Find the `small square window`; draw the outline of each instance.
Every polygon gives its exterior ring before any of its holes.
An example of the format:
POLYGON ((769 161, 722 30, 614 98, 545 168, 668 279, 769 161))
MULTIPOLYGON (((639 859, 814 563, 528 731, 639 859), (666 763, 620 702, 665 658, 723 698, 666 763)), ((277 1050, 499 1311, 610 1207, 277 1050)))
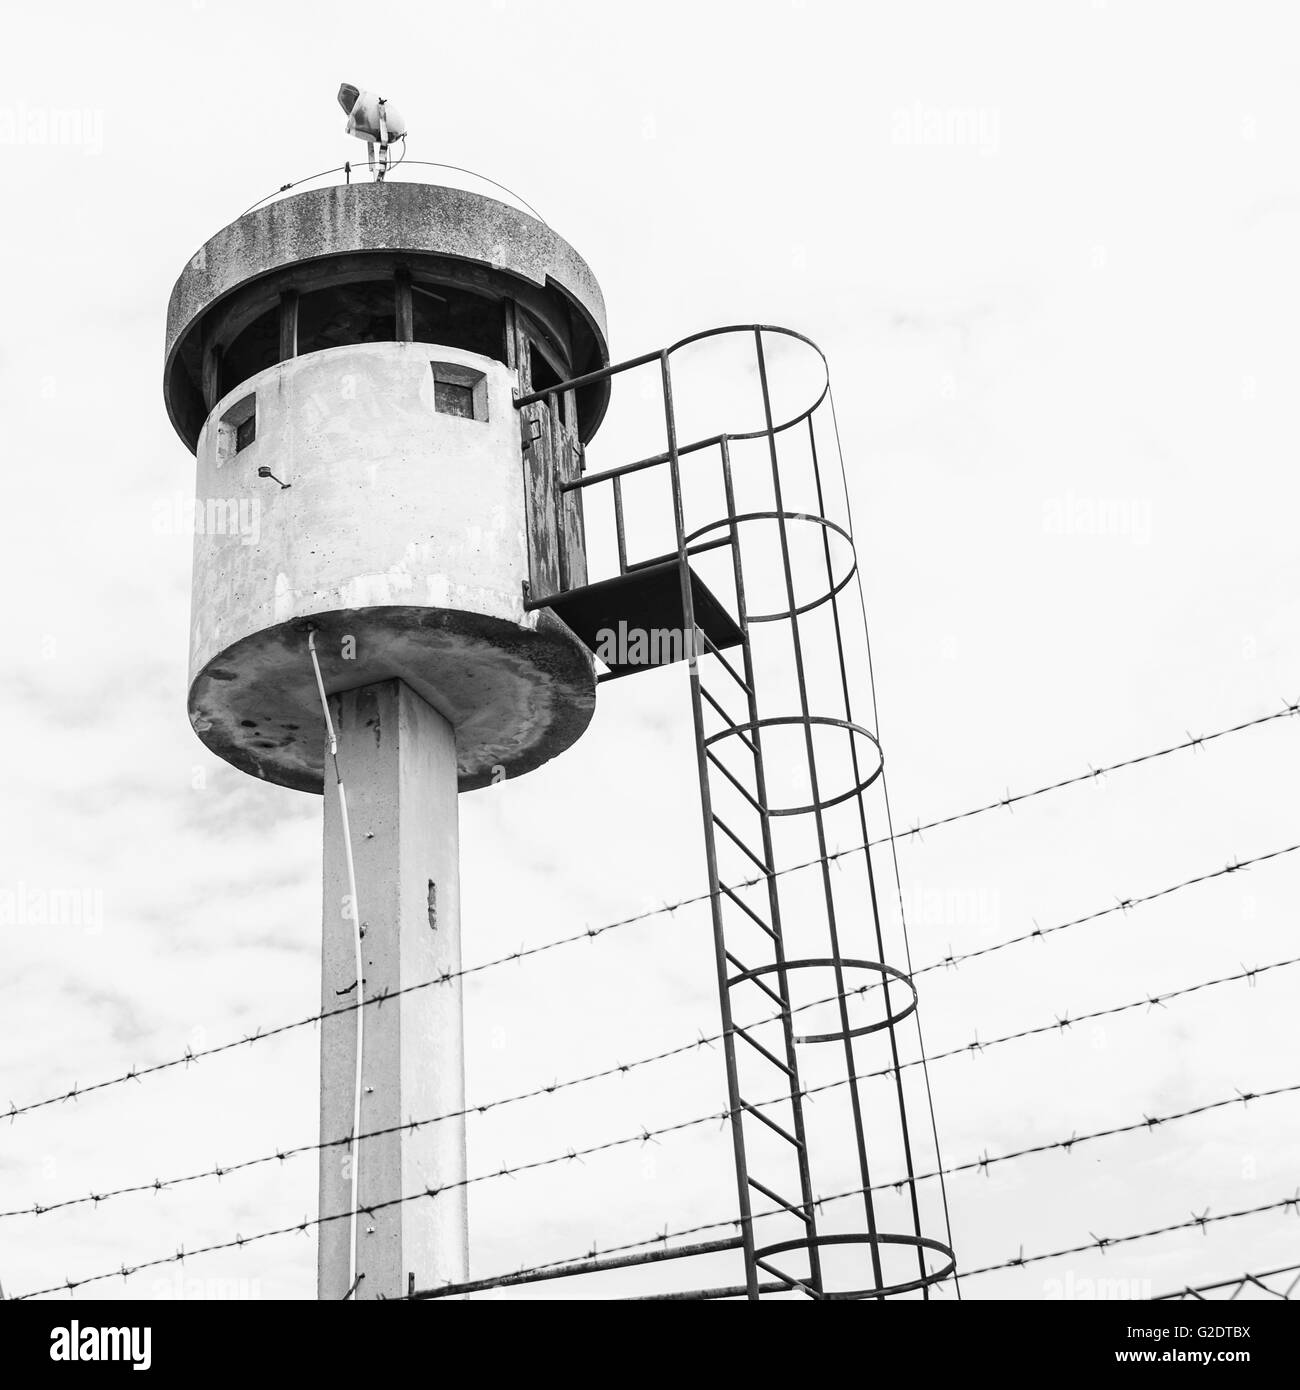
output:
POLYGON ((487 378, 483 372, 459 364, 434 361, 430 363, 433 379, 433 401, 435 410, 439 413, 458 418, 485 422, 488 418, 487 378))
POLYGON ((237 424, 235 432, 235 453, 241 452, 256 439, 256 415, 255 411, 244 420, 237 424))
POLYGON ((222 414, 218 423, 217 444, 217 466, 228 462, 252 443, 256 437, 256 394, 250 394, 237 401, 222 414))
POLYGON ((474 392, 471 386, 435 379, 435 409, 440 413, 470 419, 474 418, 474 392))

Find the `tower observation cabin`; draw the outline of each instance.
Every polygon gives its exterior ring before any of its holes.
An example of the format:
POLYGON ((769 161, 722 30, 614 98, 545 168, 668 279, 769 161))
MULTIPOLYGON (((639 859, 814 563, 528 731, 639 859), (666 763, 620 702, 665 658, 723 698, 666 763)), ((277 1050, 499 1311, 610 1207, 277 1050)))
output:
POLYGON ((571 246, 538 220, 494 199, 452 188, 388 180, 322 187, 266 204, 218 232, 189 262, 173 290, 167 318, 165 397, 172 423, 197 460, 198 499, 252 498, 257 527, 196 538, 190 661, 190 714, 195 730, 214 752, 245 771, 291 788, 322 789, 321 715, 311 669, 302 659, 303 630, 316 628, 328 678, 355 686, 399 678, 455 724, 461 790, 530 770, 579 737, 595 708, 591 654, 548 610, 527 608, 528 595, 578 586, 585 580, 584 533, 578 495, 553 503, 555 484, 573 476, 609 401, 609 381, 564 390, 522 412, 514 401, 608 365, 604 302, 592 273, 571 246))

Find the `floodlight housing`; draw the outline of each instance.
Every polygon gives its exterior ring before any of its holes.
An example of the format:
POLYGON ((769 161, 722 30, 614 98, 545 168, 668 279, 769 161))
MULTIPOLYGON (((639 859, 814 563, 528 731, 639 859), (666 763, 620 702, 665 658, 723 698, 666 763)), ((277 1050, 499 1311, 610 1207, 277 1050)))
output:
POLYGON ((360 139, 375 143, 390 143, 404 138, 408 131, 404 118, 396 108, 373 92, 362 90, 351 84, 343 83, 338 89, 338 102, 348 115, 346 132, 360 139), (383 129, 381 129, 381 107, 383 120, 383 129))

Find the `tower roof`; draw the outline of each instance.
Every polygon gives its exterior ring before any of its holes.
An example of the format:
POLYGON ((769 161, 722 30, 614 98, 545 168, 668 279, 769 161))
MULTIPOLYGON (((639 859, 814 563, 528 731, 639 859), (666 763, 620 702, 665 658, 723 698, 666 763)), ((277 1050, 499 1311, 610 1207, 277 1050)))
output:
POLYGON ((261 206, 220 230, 190 259, 173 288, 167 314, 164 390, 168 412, 178 433, 192 449, 205 412, 196 409, 204 320, 221 301, 255 280, 316 261, 348 256, 409 254, 440 257, 484 268, 484 280, 506 286, 512 278, 559 297, 590 341, 590 360, 574 366, 582 372, 609 364, 604 298, 592 271, 571 245, 543 222, 501 201, 464 190, 419 182, 366 182, 321 187, 261 206))

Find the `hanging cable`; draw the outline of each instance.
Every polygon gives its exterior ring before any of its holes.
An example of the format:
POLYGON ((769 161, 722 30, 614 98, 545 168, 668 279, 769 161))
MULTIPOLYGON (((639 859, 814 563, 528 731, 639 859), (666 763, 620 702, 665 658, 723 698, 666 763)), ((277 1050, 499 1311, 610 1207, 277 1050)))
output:
MULTIPOLYGON (((914 1012, 923 1081, 939 1173, 941 1198, 948 1248, 954 1249, 943 1162, 919 1008, 914 1012)), ((901 884, 896 837, 889 796, 887 779, 882 766, 880 779, 886 815, 886 825, 896 887, 905 957, 909 976, 914 973, 901 884)), ((860 569, 855 566, 858 592, 865 642, 874 726, 877 738, 882 738, 879 715, 870 632, 860 569)), ((827 376, 827 393, 844 491, 846 514, 850 536, 854 529, 847 473, 833 395, 827 376)), ((954 1259, 953 1277, 957 1300, 961 1300, 960 1278, 954 1259)))
POLYGON ((362 931, 345 787, 338 760, 338 742, 330 711, 315 645, 315 628, 308 632, 308 646, 324 717, 337 786, 353 931, 356 980, 356 1002, 355 1059, 352 1132, 349 1144, 350 1176, 350 1210, 348 1283, 350 1295, 358 1285, 357 1263, 359 1159, 359 1143, 361 1131, 362 1084, 364 1045, 364 993, 362 931))

